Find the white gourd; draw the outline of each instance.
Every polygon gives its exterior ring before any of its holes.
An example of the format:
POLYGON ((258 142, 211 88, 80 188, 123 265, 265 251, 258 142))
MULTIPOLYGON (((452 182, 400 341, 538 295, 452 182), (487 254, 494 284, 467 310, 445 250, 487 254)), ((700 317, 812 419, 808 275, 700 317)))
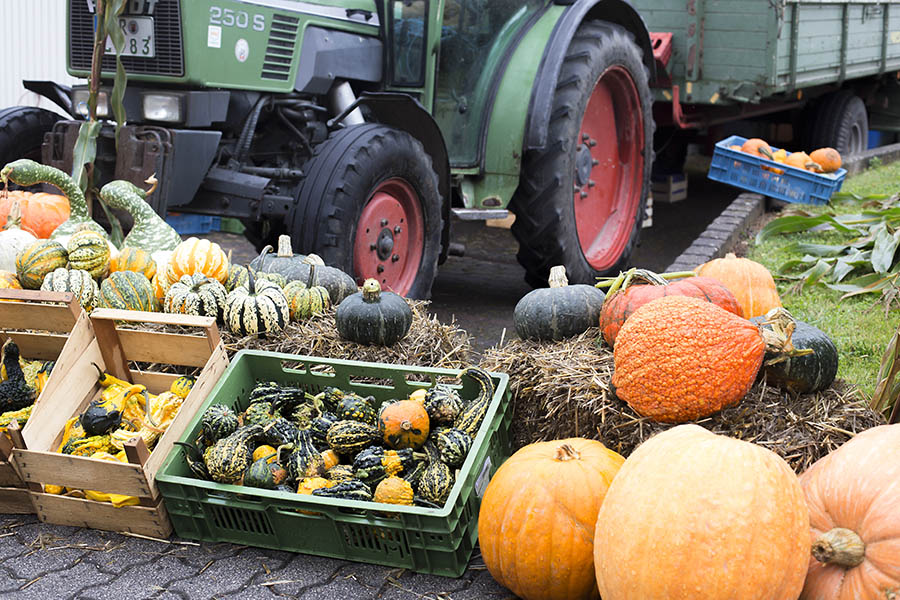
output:
POLYGON ((16 273, 15 259, 18 253, 28 246, 37 241, 36 237, 30 233, 21 229, 21 213, 18 201, 15 201, 10 208, 6 226, 0 233, 0 270, 16 273))

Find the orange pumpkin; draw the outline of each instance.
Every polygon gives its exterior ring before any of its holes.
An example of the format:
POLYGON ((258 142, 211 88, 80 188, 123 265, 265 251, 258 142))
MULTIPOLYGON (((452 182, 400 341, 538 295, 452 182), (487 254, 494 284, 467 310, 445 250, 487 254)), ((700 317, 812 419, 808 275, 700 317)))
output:
POLYGON ((560 600, 598 598, 592 558, 594 525, 606 492, 625 459, 596 441, 579 438, 561 440, 535 443, 520 449, 501 466, 488 484, 480 507, 478 533, 482 556, 491 576, 524 600, 560 600))
POLYGON ((642 599, 723 600, 796 600, 803 586, 810 548, 808 534, 809 514, 799 481, 786 462, 774 453, 758 445, 712 433, 697 425, 681 425, 656 435, 637 448, 622 466, 609 488, 598 513, 594 539, 594 556, 599 593, 604 600, 642 599))
POLYGON ((715 259, 696 268, 695 272, 699 275, 720 281, 736 298, 742 309, 742 316, 748 319, 757 316, 763 315, 773 308, 781 307, 782 305, 773 277, 766 267, 759 263, 746 258, 739 258, 733 253, 729 253, 723 258, 715 259))
POLYGON ((179 280, 181 276, 201 273, 224 284, 228 276, 229 262, 225 253, 217 243, 192 237, 184 241, 173 251, 166 268, 166 274, 169 284, 174 283, 179 280))
POLYGON ((430 430, 430 422, 429 417, 422 403, 412 400, 402 400, 385 405, 379 413, 378 424, 384 443, 391 448, 397 450, 407 448, 419 449, 424 445, 430 430))
POLYGON ((166 275, 157 271, 151 281, 153 291, 159 305, 164 306, 166 294, 171 284, 168 280, 166 275))
POLYGON ((815 150, 809 155, 811 160, 821 166, 822 171, 826 173, 834 172, 841 168, 842 164, 842 158, 839 152, 830 147, 826 147, 815 150))
POLYGON ((0 270, 0 289, 23 289, 17 278, 16 274, 8 271, 4 271, 0 270))
POLYGON ((20 227, 41 239, 49 238, 50 234, 63 222, 69 218, 70 212, 69 201, 65 196, 40 192, 36 193, 16 190, 0 195, 0 231, 5 226, 10 209, 14 201, 18 201, 22 215, 20 227))
POLYGON ((637 309, 619 330, 614 349, 614 371, 612 382, 616 396, 625 401, 639 414, 662 422, 677 423, 705 417, 740 401, 754 382, 766 352, 766 345, 757 326, 749 321, 708 302, 683 296, 667 296, 652 301, 637 309))
POLYGON ((773 159, 773 152, 770 146, 764 140, 757 138, 750 138, 743 143, 741 150, 746 153, 770 159, 773 159))
POLYGON ((820 172, 822 171, 822 167, 815 162, 804 152, 792 152, 784 161, 787 165, 806 170, 820 172))
POLYGON ((151 258, 150 254, 143 250, 138 248, 128 247, 123 247, 115 258, 110 261, 109 272, 129 270, 144 274, 148 279, 152 280, 156 273, 157 269, 155 261, 151 258))
POLYGON ((900 504, 898 490, 900 476, 900 424, 877 427, 864 431, 833 452, 818 461, 800 477, 810 512, 812 552, 801 600, 843 600, 900 598, 900 504))
POLYGON ((340 458, 337 453, 333 450, 329 448, 321 453, 324 460, 325 466, 326 471, 336 465, 340 463, 340 458))

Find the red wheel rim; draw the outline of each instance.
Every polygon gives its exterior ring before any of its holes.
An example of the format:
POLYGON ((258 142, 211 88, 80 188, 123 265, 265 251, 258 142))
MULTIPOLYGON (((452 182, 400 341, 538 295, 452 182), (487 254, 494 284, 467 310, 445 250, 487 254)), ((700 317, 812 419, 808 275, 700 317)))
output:
POLYGON ((585 258, 594 270, 603 271, 614 266, 621 256, 630 239, 641 197, 644 167, 644 128, 640 97, 631 75, 622 66, 614 66, 604 71, 596 83, 584 113, 576 144, 574 183, 574 208, 578 238, 585 258))
POLYGON ((382 289, 390 290, 405 296, 412 287, 420 266, 424 247, 424 216, 418 196, 410 184, 400 178, 391 178, 380 183, 367 201, 359 217, 354 245, 354 271, 360 279, 376 278, 381 284, 382 289))

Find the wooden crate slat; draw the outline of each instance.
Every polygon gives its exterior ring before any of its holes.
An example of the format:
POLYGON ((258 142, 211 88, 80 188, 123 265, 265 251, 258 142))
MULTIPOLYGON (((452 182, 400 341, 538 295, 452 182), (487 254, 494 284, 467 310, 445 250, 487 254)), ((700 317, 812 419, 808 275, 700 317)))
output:
MULTIPOLYGON (((24 483, 11 462, 4 461, 0 463, 0 487, 23 487, 24 483)), ((4 434, 3 439, 7 438, 4 434)))
POLYGON ((39 519, 43 522, 65 525, 91 528, 117 532, 128 532, 165 539, 171 535, 172 527, 163 503, 159 502, 154 507, 134 506, 115 507, 110 503, 42 493, 32 493, 31 498, 39 519))
POLYGON ((97 491, 134 496, 151 496, 151 491, 142 467, 138 465, 49 452, 27 451, 14 448, 13 457, 26 483, 54 484, 79 489, 98 487, 97 491))
POLYGON ((31 360, 56 360, 68 339, 68 335, 25 332, 8 331, 0 333, 0 344, 11 338, 19 348, 22 357, 31 360))
POLYGON ((4 329, 29 329, 64 333, 68 333, 74 325, 77 318, 68 305, 40 304, 30 303, 24 302, 0 302, 0 323, 4 329))
POLYGON ((148 371, 139 371, 131 370, 131 381, 136 384, 144 385, 150 393, 157 394, 169 390, 173 382, 181 376, 169 373, 160 373, 148 371))
POLYGON ((8 487, 0 487, 0 514, 30 514, 35 512, 30 492, 26 488, 8 487))
POLYGON ((119 329, 117 332, 127 360, 138 362, 170 364, 186 366, 201 367, 205 365, 210 354, 209 340, 205 337, 156 332, 119 329))

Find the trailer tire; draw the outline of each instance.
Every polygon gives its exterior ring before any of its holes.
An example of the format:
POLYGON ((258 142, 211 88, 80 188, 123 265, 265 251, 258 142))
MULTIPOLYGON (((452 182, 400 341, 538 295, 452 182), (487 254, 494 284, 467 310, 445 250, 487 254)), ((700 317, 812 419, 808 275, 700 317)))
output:
POLYGON ((524 153, 519 186, 509 207, 517 215, 511 229, 519 244, 517 258, 526 271, 525 280, 534 287, 546 286, 550 267, 564 264, 570 282, 593 283, 597 277, 623 270, 638 242, 645 211, 653 156, 652 96, 649 87, 649 73, 643 61, 640 47, 623 27, 603 21, 586 21, 580 25, 569 45, 554 89, 543 93, 554 93, 546 143, 543 148, 524 153), (611 130, 617 133, 613 138, 602 134, 611 130))
POLYGON ((866 150, 868 146, 868 120, 866 107, 862 99, 848 90, 842 90, 828 95, 822 99, 817 108, 811 125, 809 150, 824 147, 833 147, 844 156, 857 154, 866 150))
POLYGON ((378 279, 383 288, 410 298, 427 299, 430 295, 441 247, 442 218, 438 179, 430 157, 420 142, 406 132, 383 125, 372 123, 341 129, 315 148, 313 158, 303 167, 307 174, 301 185, 292 221, 291 238, 297 252, 318 254, 327 265, 337 267, 354 276, 358 283, 370 277, 378 279))
POLYGON ((50 131, 55 123, 63 118, 52 111, 34 107, 11 107, 0 111, 0 167, 20 158, 28 158, 37 162, 41 162, 41 147, 43 143, 44 134, 50 131))

